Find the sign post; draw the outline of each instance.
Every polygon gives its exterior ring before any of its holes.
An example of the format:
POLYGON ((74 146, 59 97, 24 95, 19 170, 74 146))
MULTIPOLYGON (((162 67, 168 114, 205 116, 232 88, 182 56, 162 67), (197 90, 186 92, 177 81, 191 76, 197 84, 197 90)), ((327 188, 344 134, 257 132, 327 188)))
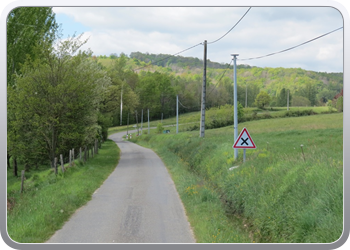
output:
POLYGON ((233 148, 236 149, 244 149, 243 152, 243 162, 245 162, 246 154, 246 149, 255 149, 256 147, 256 146, 251 137, 247 129, 245 128, 243 128, 243 129, 233 145, 233 148))

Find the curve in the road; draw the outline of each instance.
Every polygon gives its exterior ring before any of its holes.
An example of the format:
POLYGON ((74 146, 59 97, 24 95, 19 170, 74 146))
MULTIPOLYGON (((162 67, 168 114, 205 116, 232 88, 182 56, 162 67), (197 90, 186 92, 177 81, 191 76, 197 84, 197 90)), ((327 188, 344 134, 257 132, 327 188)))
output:
POLYGON ((116 142, 121 151, 121 157, 117 167, 97 191, 93 195, 91 200, 84 206, 75 212, 68 222, 49 239, 48 243, 194 243, 195 239, 185 214, 184 209, 173 182, 166 168, 160 158, 151 150, 123 140, 122 137, 126 132, 112 134, 109 138, 116 142))

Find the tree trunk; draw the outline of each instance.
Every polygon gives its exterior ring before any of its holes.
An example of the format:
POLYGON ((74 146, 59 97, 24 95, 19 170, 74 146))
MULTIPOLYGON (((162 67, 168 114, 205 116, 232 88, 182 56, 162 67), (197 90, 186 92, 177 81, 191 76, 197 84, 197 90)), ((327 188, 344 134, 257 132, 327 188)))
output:
POLYGON ((17 164, 17 160, 15 156, 13 159, 13 166, 14 172, 13 172, 15 177, 19 177, 18 176, 17 170, 18 172, 17 164))
POLYGON ((10 164, 10 160, 11 156, 8 152, 7 154, 7 168, 10 169, 11 168, 10 164))

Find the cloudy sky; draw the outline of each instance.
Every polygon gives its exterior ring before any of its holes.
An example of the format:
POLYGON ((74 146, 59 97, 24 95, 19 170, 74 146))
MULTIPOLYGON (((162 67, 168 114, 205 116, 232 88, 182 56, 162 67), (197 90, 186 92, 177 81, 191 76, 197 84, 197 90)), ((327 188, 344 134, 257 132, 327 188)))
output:
MULTIPOLYGON (((290 48, 335 30, 344 26, 341 13, 337 9, 330 7, 252 7, 249 11, 249 7, 88 7, 56 7, 52 9, 56 14, 56 21, 62 25, 64 37, 82 33, 90 39, 83 49, 90 48, 95 55, 109 55, 113 53, 119 54, 123 52, 128 55, 132 52, 138 52, 160 54, 174 54, 208 40, 208 60, 223 63, 230 63, 232 53, 239 54, 237 63, 261 67, 270 67, 301 68, 309 70, 324 72, 343 72, 343 29, 338 30, 326 36, 286 52, 258 59, 248 60, 243 59, 258 57, 290 48), (244 17, 226 36, 222 37, 246 14, 244 17)), ((199 45, 179 55, 203 59, 203 45, 199 45)))

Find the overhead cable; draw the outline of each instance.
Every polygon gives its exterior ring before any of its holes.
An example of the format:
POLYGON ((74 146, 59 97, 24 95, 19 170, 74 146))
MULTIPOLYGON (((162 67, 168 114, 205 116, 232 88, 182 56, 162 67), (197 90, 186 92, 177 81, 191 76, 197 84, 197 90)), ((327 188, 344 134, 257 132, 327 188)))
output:
POLYGON ((269 54, 262 56, 250 58, 240 59, 238 58, 237 60, 243 61, 245 60, 249 60, 258 59, 270 56, 281 53, 291 50, 300 46, 304 45, 320 38, 330 34, 343 28, 344 27, 341 27, 337 29, 322 35, 312 39, 300 44, 289 48, 281 51, 269 54))
MULTIPOLYGON (((186 51, 191 49, 204 43, 200 43, 198 44, 197 44, 186 49, 176 53, 168 56, 159 60, 158 60, 154 62, 151 61, 151 64, 155 64, 162 61, 167 59, 173 56, 175 56, 186 51)), ((151 65, 148 65, 146 66, 135 69, 134 70, 134 71, 142 69, 147 67, 151 65)))
MULTIPOLYGON (((217 85, 218 85, 225 74, 227 70, 228 69, 229 69, 233 60, 232 58, 231 60, 227 67, 224 71, 219 80, 216 84, 217 85)), ((208 94, 207 96, 209 97, 213 90, 217 88, 213 88, 208 94)))
POLYGON ((184 108, 189 109, 189 108, 184 106, 180 101, 179 99, 178 101, 184 108))
POLYGON ((221 37, 218 39, 214 41, 206 43, 208 44, 212 44, 220 40, 224 37, 229 33, 231 32, 233 28, 235 28, 238 24, 245 16, 249 11, 251 8, 250 6, 249 8, 246 12, 234 26, 226 33, 221 37))

